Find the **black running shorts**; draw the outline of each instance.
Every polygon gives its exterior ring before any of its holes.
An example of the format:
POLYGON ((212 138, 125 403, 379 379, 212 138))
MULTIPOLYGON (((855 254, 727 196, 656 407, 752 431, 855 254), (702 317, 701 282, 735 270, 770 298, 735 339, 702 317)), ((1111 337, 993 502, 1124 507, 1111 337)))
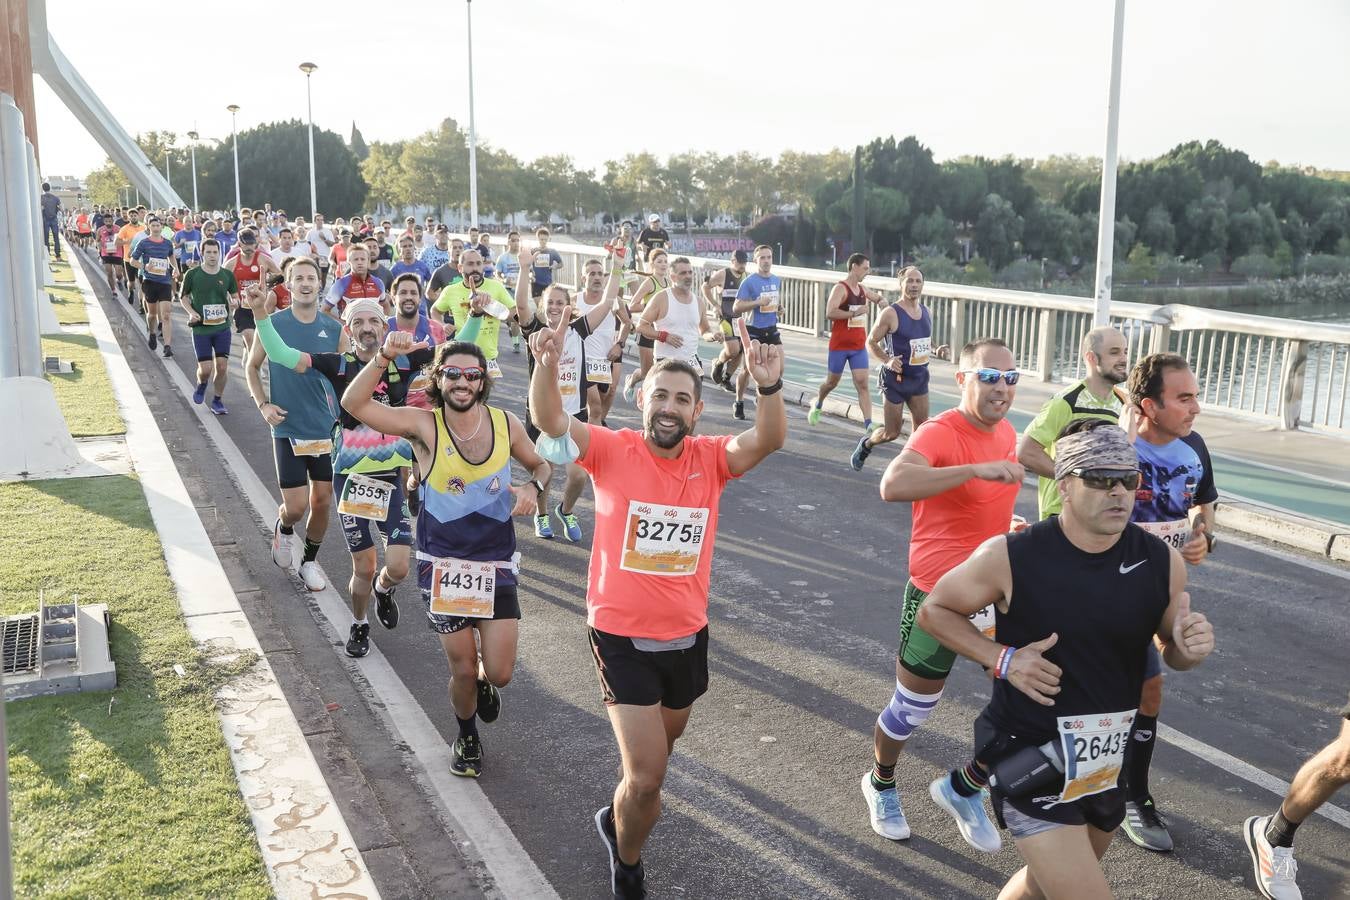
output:
POLYGON ((677 710, 689 707, 708 687, 707 651, 709 631, 706 625, 696 635, 694 645, 686 650, 641 651, 636 648, 631 639, 588 628, 589 638, 605 705, 649 706, 659 704, 668 709, 677 710))
POLYGON ((279 487, 283 489, 304 487, 310 482, 333 482, 332 456, 328 454, 297 456, 294 452, 289 438, 274 437, 274 460, 279 487))

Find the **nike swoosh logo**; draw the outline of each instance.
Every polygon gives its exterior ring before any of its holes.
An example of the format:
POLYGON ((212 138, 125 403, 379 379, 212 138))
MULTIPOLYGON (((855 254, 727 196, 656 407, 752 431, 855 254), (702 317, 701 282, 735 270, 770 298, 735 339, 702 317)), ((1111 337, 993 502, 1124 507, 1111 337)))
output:
POLYGON ((1143 560, 1126 567, 1122 561, 1119 570, 1120 574, 1127 574, 1136 568, 1144 564, 1147 560, 1143 560))

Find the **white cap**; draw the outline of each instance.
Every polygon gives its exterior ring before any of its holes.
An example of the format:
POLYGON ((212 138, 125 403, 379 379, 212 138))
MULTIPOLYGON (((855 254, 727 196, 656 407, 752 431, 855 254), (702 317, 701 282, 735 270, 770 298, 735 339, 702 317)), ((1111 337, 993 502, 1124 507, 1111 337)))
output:
POLYGON ((648 216, 649 223, 655 223, 660 221, 660 215, 653 213, 648 216))
POLYGON ((363 312, 378 315, 383 321, 384 317, 383 309, 377 300, 370 298, 362 298, 348 302, 344 309, 343 316, 344 323, 349 324, 357 314, 363 312))

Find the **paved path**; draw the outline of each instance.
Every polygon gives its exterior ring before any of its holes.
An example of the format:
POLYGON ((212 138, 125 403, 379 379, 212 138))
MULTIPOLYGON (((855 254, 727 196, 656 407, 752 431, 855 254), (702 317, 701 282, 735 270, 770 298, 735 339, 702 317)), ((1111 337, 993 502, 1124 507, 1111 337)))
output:
MULTIPOLYGON (((969 753, 971 721, 987 695, 987 681, 969 664, 958 665, 942 705, 905 756, 898 774, 915 837, 904 845, 881 840, 869 828, 857 780, 869 764, 871 723, 890 692, 909 520, 907 508, 879 501, 876 480, 894 450, 880 449, 860 476, 843 463, 859 432, 857 425, 829 420, 812 430, 792 408, 788 447, 727 492, 713 573, 711 692, 700 702, 671 767, 665 811, 645 858, 654 897, 989 897, 1016 867, 1013 851, 987 857, 969 850, 926 797, 927 781, 969 753)), ((1233 541, 1193 574, 1195 603, 1215 620, 1220 649, 1199 671, 1171 676, 1163 723, 1274 777, 1288 780, 1303 760, 1331 739, 1348 686, 1344 644, 1350 589, 1345 570, 1233 541)), ((519 526, 525 568, 520 663, 498 723, 483 728, 487 766, 480 786, 561 896, 601 897, 608 872, 589 818, 610 796, 618 764, 584 635, 584 576, 593 514, 588 491, 579 507, 587 542, 539 541, 519 526)), ((1156 754, 1153 790, 1173 825, 1180 849, 1170 856, 1153 855, 1119 840, 1106 857, 1107 874, 1121 897, 1253 897, 1239 826, 1245 816, 1274 808, 1275 794, 1167 742, 1156 754)), ((434 636, 418 625, 415 591, 399 590, 405 625, 371 637, 448 742, 456 730, 445 692, 446 666, 434 636)), ((1307 897, 1350 894, 1346 826, 1317 817, 1299 832, 1300 877, 1307 897)), ((245 394, 236 359, 224 427, 264 482, 273 482, 269 437, 245 394)), ((506 353, 496 401, 519 411, 524 383, 523 357, 506 353)), ((350 566, 335 522, 319 558, 335 582, 344 583, 350 566)), ((702 432, 730 431, 729 395, 710 388, 702 432)), ((253 561, 267 552, 260 537, 239 535, 240 552, 253 561)), ((633 427, 637 416, 621 402, 610 424, 633 427)), ((192 370, 190 346, 180 332, 178 364, 192 370)), ((1034 492, 1025 488, 1018 512, 1034 515, 1034 492)), ((294 602, 273 593, 272 605, 294 602)), ((146 389, 172 391, 168 381, 146 389)))

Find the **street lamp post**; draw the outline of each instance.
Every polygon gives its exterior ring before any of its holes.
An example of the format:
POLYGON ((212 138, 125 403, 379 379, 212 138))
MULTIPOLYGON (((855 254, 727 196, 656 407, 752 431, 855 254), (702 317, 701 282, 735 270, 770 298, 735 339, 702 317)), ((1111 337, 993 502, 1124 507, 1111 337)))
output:
POLYGON ((195 160, 195 143, 198 139, 198 133, 194 130, 188 132, 188 136, 191 142, 190 146, 192 175, 193 203, 193 208, 194 212, 201 212, 198 203, 197 178, 197 172, 195 160))
POLYGON ((317 217, 317 202, 314 145, 312 106, 311 75, 318 68, 316 64, 309 62, 303 62, 299 68, 306 76, 308 123, 309 174, 310 182, 311 206, 311 222, 317 217))
POLYGON ((232 117, 232 129, 235 184, 235 216, 239 215, 242 206, 241 202, 237 134, 237 113, 240 108, 237 104, 231 104, 226 107, 232 117))
POLYGON ((172 190, 171 174, 170 161, 171 159, 172 145, 166 145, 165 152, 165 176, 168 187, 172 190))
POLYGON ((1124 12, 1125 0, 1115 0, 1111 66, 1107 115, 1106 145, 1103 160, 1099 214, 1094 325, 1099 326, 1109 324, 1114 246, 1114 226, 1120 84, 1124 12))
POLYGON ((153 176, 155 173, 155 168, 152 162, 147 161, 146 166, 150 171, 150 175, 148 179, 149 199, 149 210, 153 211, 155 208, 155 204, 153 190, 153 176))
POLYGON ((474 109, 472 38, 472 0, 466 0, 467 22, 467 43, 469 102, 469 167, 470 189, 470 227, 476 227, 478 223, 476 149, 476 135, 474 109))

